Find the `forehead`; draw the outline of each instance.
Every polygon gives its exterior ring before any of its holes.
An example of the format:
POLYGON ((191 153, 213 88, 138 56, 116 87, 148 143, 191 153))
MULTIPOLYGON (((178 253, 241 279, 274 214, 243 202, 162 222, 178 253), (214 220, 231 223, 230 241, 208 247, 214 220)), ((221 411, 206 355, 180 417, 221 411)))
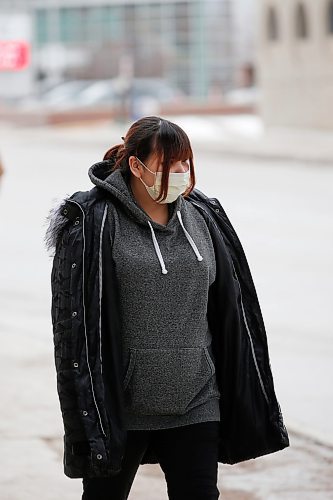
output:
POLYGON ((171 163, 181 160, 182 161, 191 157, 191 152, 185 148, 181 148, 183 149, 167 150, 165 155, 163 150, 161 152, 157 150, 154 150, 150 153, 149 158, 150 162, 155 163, 163 163, 164 159, 165 156, 169 159, 171 163))
MULTIPOLYGON (((158 170, 162 170, 163 166, 163 154, 161 158, 159 158, 156 152, 154 153, 152 153, 149 157, 149 164, 154 167, 158 170)), ((170 161, 170 166, 174 163, 180 160, 181 161, 183 161, 188 158, 181 157, 177 157, 179 158, 172 158, 170 161)))

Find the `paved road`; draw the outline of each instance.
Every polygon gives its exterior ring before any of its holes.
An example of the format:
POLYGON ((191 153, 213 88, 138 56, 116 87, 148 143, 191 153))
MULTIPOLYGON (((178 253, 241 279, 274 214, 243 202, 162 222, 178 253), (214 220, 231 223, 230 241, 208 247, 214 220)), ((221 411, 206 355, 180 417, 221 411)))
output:
MULTIPOLYGON (((252 160, 219 152, 210 153, 196 148, 197 184, 207 194, 218 197, 224 206, 243 244, 251 267, 267 328, 275 386, 287 426, 291 432, 292 447, 282 452, 234 466, 219 466, 219 483, 223 498, 232 500, 319 499, 333 499, 332 480, 333 451, 304 438, 304 434, 333 445, 332 360, 333 343, 330 313, 332 290, 332 246, 333 170, 328 166, 257 158, 252 160)), ((54 131, 13 129, 3 126, 0 130, 2 141, 2 156, 7 170, 0 193, 0 232, 1 236, 0 283, 0 333, 1 337, 0 376, 2 381, 0 431, 2 453, 0 474, 1 500, 29 500, 41 496, 46 500, 80 498, 81 480, 70 480, 62 475, 62 425, 56 392, 49 307, 50 303, 49 279, 51 263, 43 247, 44 219, 54 200, 75 191, 92 187, 87 176, 88 166, 100 159, 108 146, 108 129, 63 128, 54 131)), ((131 500, 166 498, 165 485, 159 466, 141 466, 130 496, 131 500)), ((118 140, 110 129, 110 144, 118 140)))

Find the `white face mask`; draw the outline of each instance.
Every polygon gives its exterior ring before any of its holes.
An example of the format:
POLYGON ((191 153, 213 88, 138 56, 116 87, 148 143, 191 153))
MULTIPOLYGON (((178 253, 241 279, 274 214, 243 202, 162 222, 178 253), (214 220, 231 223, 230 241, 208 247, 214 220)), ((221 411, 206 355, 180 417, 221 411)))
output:
MULTIPOLYGON (((166 199, 157 203, 170 203, 176 200, 181 194, 185 192, 189 184, 190 178, 190 167, 186 172, 176 173, 169 172, 168 187, 166 199)), ((141 182, 143 183, 151 197, 155 200, 157 199, 159 194, 161 185, 162 177, 162 172, 154 172, 149 169, 142 161, 137 158, 138 161, 148 170, 155 175, 155 181, 152 187, 145 184, 143 180, 140 178, 141 182)))

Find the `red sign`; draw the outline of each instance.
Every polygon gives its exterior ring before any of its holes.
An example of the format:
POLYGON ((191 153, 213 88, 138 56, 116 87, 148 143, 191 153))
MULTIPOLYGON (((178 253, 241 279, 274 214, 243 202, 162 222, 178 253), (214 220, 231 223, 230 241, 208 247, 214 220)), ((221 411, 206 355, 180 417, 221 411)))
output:
POLYGON ((4 41, 0 41, 0 71, 17 71, 26 68, 29 63, 30 57, 30 45, 26 42, 11 40, 4 41))

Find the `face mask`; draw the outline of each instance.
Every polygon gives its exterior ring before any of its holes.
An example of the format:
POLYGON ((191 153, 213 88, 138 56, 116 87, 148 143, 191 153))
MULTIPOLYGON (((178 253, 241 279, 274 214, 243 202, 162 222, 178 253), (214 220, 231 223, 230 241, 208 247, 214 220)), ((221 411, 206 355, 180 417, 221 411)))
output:
MULTIPOLYGON (((169 173, 168 186, 167 194, 166 199, 157 203, 170 203, 176 200, 181 194, 185 192, 189 184, 190 178, 190 166, 188 171, 180 173, 169 173)), ((162 172, 154 172, 149 169, 142 161, 137 158, 140 163, 148 170, 155 175, 155 181, 152 187, 145 184, 143 180, 140 178, 141 181, 144 185, 150 196, 155 200, 157 199, 159 194, 161 185, 162 177, 162 172)))

